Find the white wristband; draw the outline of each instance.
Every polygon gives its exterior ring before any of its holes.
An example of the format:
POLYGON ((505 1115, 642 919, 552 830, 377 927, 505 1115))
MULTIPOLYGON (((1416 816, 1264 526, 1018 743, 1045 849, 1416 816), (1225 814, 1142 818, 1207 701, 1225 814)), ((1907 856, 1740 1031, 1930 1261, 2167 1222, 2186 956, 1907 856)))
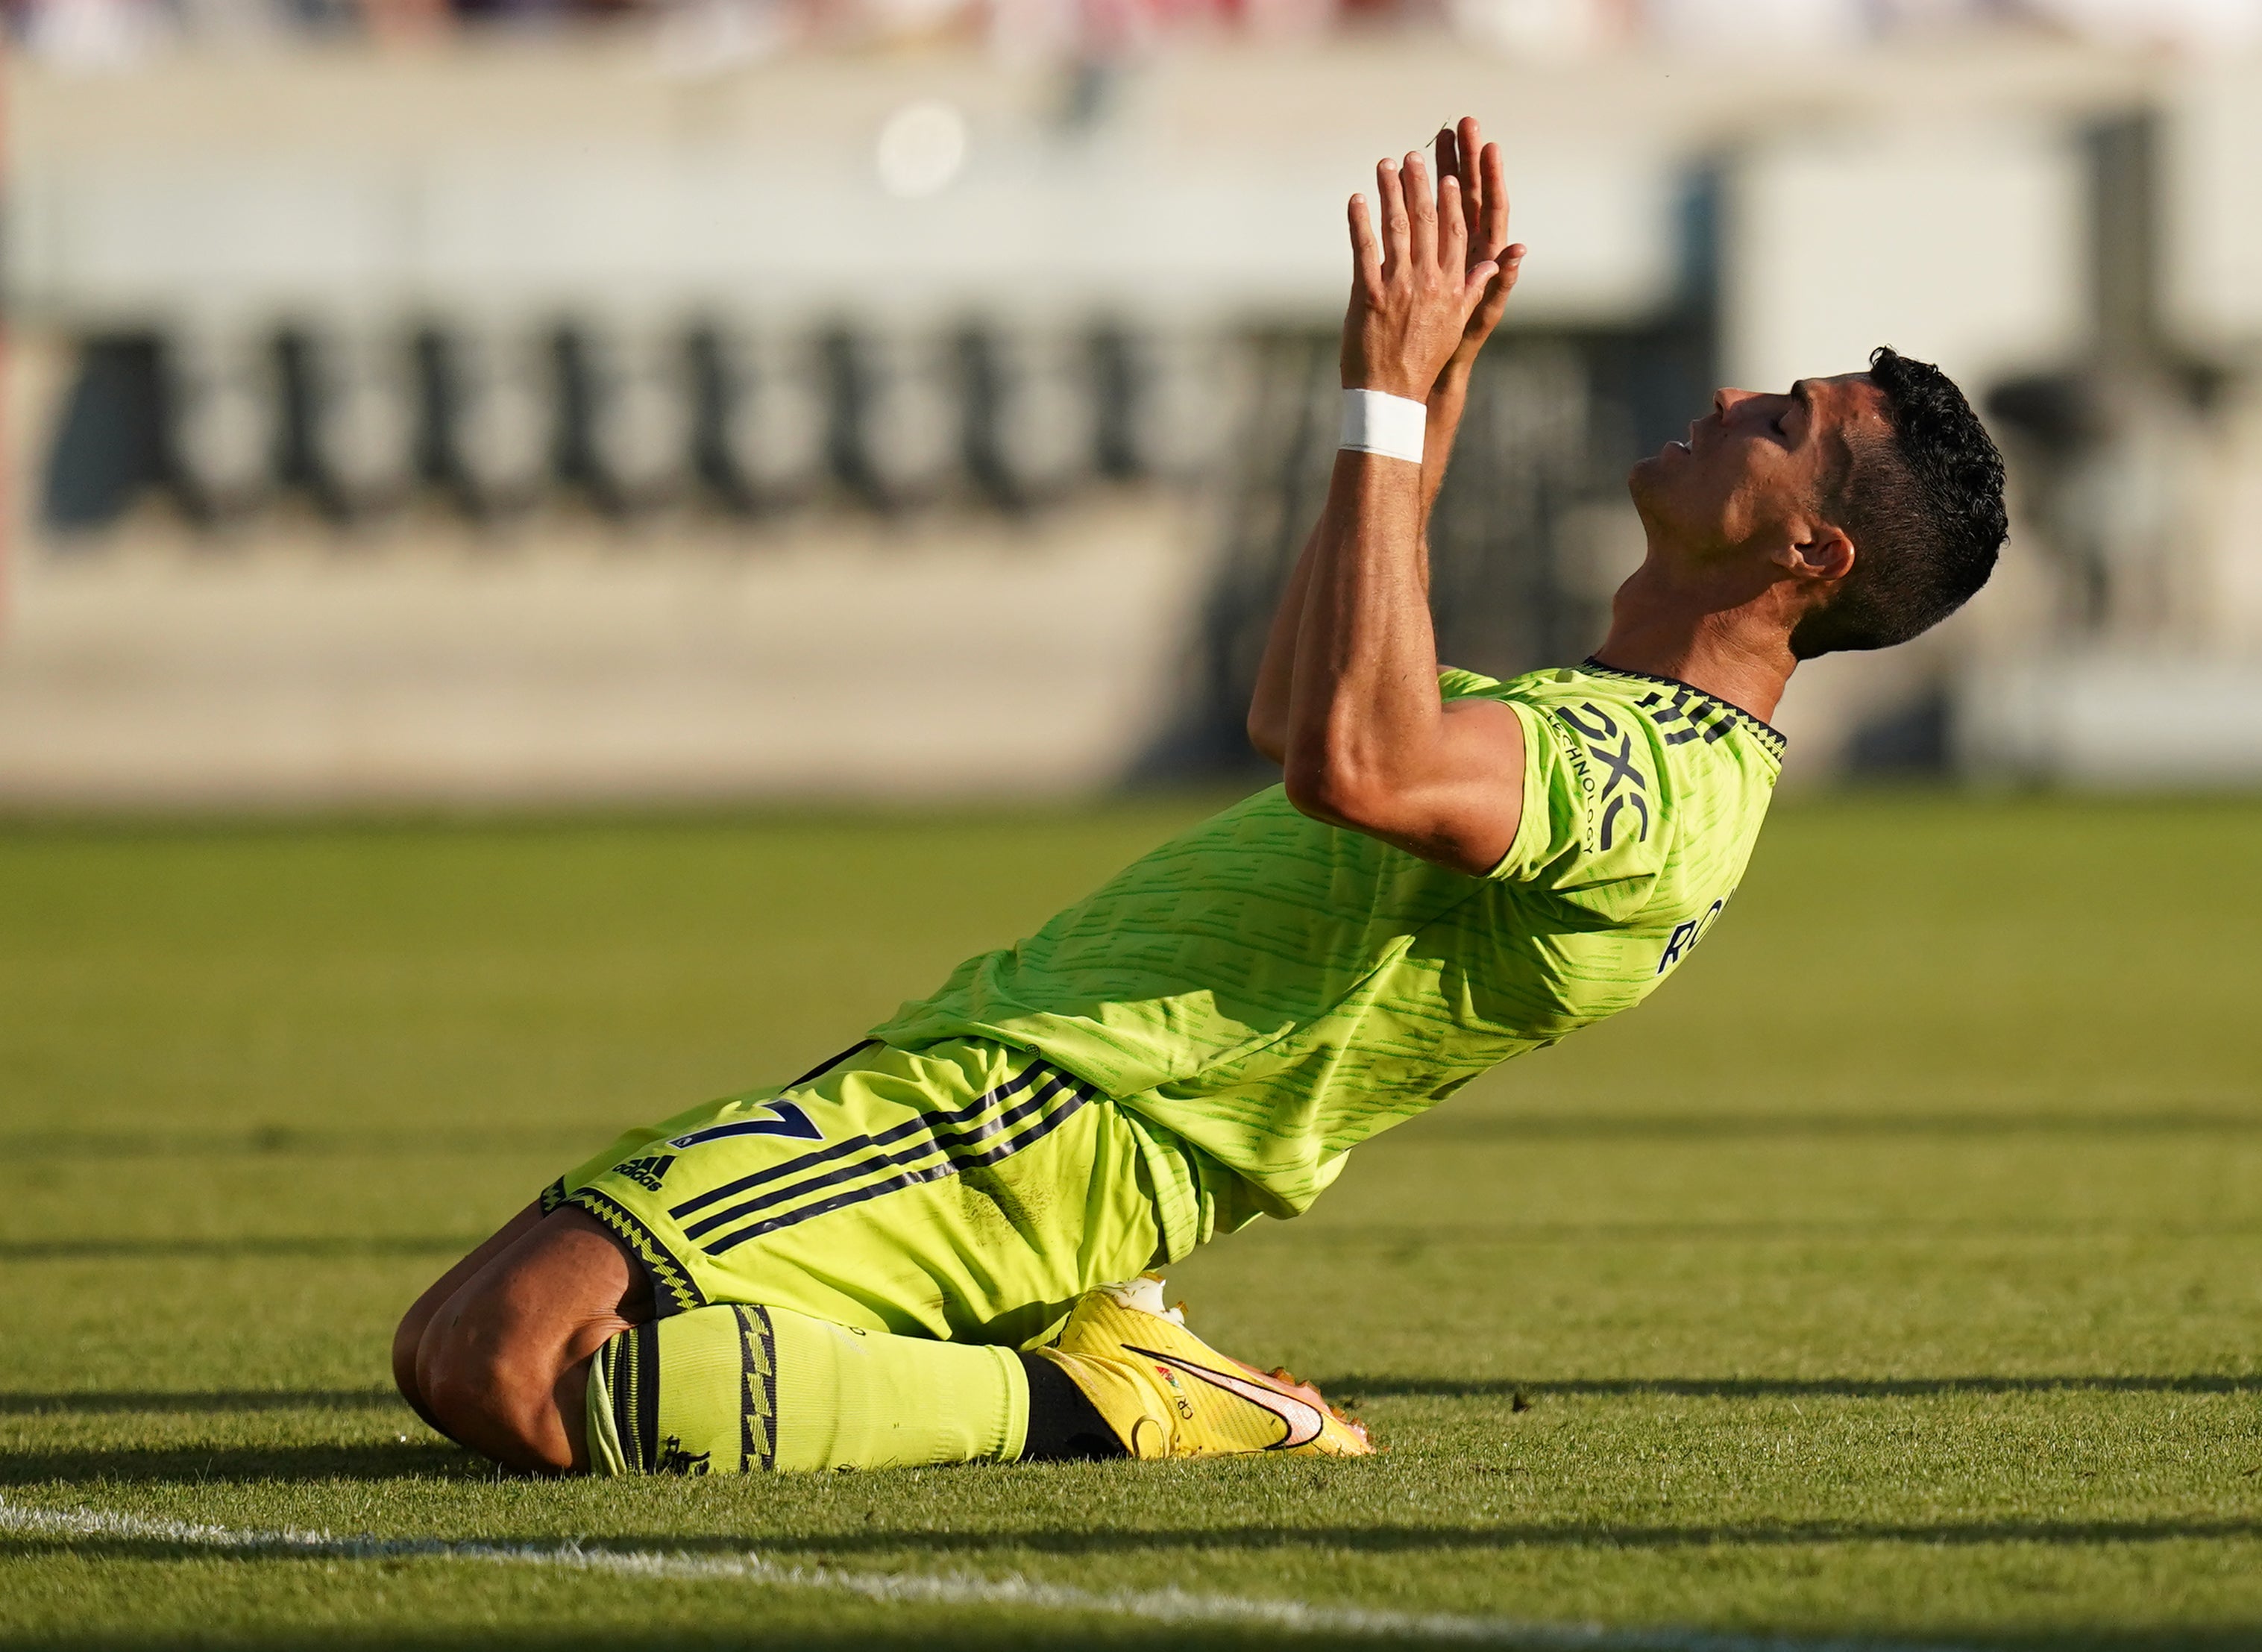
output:
POLYGON ((1405 460, 1418 465, 1423 461, 1427 410, 1423 402, 1381 392, 1350 388, 1344 391, 1339 448, 1405 460))

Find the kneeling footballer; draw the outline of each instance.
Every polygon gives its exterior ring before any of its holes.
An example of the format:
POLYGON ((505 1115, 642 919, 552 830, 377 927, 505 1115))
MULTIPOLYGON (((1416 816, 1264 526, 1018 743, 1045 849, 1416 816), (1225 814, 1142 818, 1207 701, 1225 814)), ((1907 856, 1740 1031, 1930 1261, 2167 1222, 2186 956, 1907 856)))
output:
POLYGON ((1370 1452, 1366 1431, 1286 1373, 1257 1371, 1206 1345, 1163 1303, 1155 1270, 1261 1216, 1294 1217, 1329 1187, 1358 1143, 1441 1102, 1480 1072, 1636 1004, 1684 963, 1735 893, 1776 782, 1784 743, 1768 721, 1799 660, 1906 641, 1954 611, 1987 580, 2006 531, 2001 460, 1958 389, 1935 368, 1880 349, 1867 372, 1800 380, 1782 394, 1720 390, 1711 412, 1629 476, 1647 547, 1593 657, 1503 682, 1439 667, 1428 603, 1424 521, 1447 462, 1473 362, 1517 280, 1499 154, 1465 120, 1436 149, 1378 166, 1376 204, 1351 203, 1354 281, 1342 340, 1345 429, 1325 507, 1277 612, 1249 716, 1250 736, 1284 781, 1169 841, 1019 943, 968 960, 945 984, 812 1072, 638 1129, 566 1175, 424 1293, 400 1326, 393 1362, 401 1392, 433 1426, 505 1466, 538 1471, 725 1473, 1056 1458, 1370 1452))

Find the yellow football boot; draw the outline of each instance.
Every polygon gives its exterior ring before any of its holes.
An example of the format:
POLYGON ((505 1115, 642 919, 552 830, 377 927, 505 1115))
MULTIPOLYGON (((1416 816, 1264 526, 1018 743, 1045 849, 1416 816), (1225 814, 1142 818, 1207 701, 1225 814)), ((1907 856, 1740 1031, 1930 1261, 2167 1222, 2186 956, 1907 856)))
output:
POLYGON ((1328 1404, 1316 1389, 1280 1370, 1266 1374, 1219 1353, 1185 1329, 1181 1310, 1164 1307, 1160 1275, 1151 1273, 1090 1290, 1077 1302, 1055 1343, 1036 1352, 1058 1365, 1077 1383, 1132 1456, 1143 1459, 1211 1457, 1271 1451, 1345 1456, 1370 1455, 1375 1449, 1364 1425, 1328 1404))

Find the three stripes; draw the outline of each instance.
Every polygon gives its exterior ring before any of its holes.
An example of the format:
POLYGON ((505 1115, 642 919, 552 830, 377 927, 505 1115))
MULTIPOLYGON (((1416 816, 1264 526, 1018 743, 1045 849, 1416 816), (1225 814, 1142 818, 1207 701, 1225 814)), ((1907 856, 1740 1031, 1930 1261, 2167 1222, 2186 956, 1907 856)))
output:
POLYGON ((897 1191, 1000 1162, 1049 1134, 1097 1094, 1088 1086, 1041 1061, 1034 1061, 1018 1075, 958 1107, 922 1114, 881 1132, 851 1137, 736 1179, 672 1207, 671 1213, 688 1237, 712 1257, 782 1229, 897 1191))

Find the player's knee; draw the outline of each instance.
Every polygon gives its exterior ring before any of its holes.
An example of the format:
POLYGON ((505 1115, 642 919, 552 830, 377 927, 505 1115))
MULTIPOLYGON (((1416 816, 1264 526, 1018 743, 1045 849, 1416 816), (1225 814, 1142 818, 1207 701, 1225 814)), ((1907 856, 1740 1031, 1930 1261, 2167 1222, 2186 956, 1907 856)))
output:
POLYGON ((390 1354, 393 1377, 403 1398, 426 1424, 443 1433, 450 1432, 426 1399, 421 1371, 421 1348, 432 1322, 445 1307, 451 1295, 446 1276, 421 1295, 408 1308, 395 1331, 390 1354))
POLYGON ((426 1410, 418 1380, 417 1367, 419 1348, 430 1317, 421 1301, 408 1310, 397 1328, 392 1344, 391 1366, 393 1380, 403 1398, 421 1413, 426 1410))
POLYGON ((558 1351, 525 1327, 475 1302, 451 1306, 426 1326, 414 1355, 412 1380, 422 1403, 450 1437, 508 1467, 538 1472, 565 1472, 572 1468, 570 1443, 561 1438, 557 1398, 558 1351))

